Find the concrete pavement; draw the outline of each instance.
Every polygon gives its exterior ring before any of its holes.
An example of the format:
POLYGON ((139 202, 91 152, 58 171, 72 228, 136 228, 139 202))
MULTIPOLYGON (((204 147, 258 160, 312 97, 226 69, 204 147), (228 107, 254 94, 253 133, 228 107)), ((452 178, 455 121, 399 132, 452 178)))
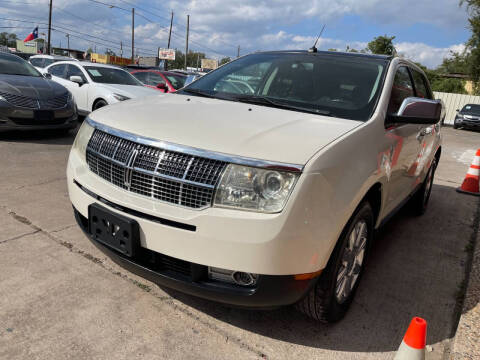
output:
POLYGON ((0 358, 17 359, 95 358, 102 359, 144 358, 149 359, 292 359, 391 359, 412 316, 422 316, 429 322, 427 359, 449 358, 460 312, 458 291, 464 279, 468 255, 465 249, 478 230, 478 198, 458 194, 453 190, 463 179, 480 139, 480 133, 448 129, 444 130, 445 142, 429 209, 423 217, 415 218, 403 210, 383 228, 375 245, 367 269, 352 307, 344 320, 334 325, 318 324, 289 308, 265 312, 233 309, 161 288, 118 267, 92 245, 75 225, 65 185, 65 170, 68 152, 73 136, 63 137, 42 133, 0 134, 0 229, 0 323, 0 358))

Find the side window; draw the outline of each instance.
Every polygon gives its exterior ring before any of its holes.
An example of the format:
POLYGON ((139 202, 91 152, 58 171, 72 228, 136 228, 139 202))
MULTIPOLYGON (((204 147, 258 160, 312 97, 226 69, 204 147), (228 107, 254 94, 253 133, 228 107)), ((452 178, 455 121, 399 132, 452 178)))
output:
POLYGON ((165 80, 164 79, 161 75, 151 72, 150 71, 147 84, 152 86, 156 86, 159 84, 165 84, 165 80))
POLYGON ((412 76, 413 78, 417 97, 432 99, 431 94, 427 86, 427 84, 426 80, 423 75, 419 72, 415 70, 411 69, 412 76))
POLYGON ((70 78, 70 76, 80 76, 85 83, 87 82, 87 80, 82 72, 77 66, 69 64, 67 68, 67 72, 66 79, 69 80, 70 78))
POLYGON ((147 84, 148 74, 148 72, 137 72, 133 74, 131 74, 135 77, 140 81, 145 84, 147 84))
POLYGON ((65 78, 65 76, 66 64, 61 64, 52 66, 48 69, 48 73, 52 74, 51 75, 63 78, 65 78))
POLYGON ((397 70, 395 77, 389 104, 388 109, 388 113, 392 114, 397 113, 404 99, 408 97, 415 97, 413 87, 409 73, 407 67, 403 66, 397 70))
POLYGON ((31 61, 30 62, 33 66, 38 67, 42 67, 43 63, 43 59, 41 58, 34 58, 29 60, 31 61))

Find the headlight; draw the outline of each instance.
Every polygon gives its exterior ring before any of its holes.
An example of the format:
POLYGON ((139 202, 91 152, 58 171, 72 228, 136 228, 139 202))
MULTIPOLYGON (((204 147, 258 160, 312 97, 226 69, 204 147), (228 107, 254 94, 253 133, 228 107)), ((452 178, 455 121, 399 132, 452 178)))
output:
POLYGON ((282 211, 292 191, 299 174, 287 172, 256 168, 239 165, 230 164, 227 167, 220 181, 215 197, 214 206, 221 207, 237 208, 246 210, 270 213, 276 213, 282 211))
POLYGON ((129 97, 119 94, 114 93, 113 96, 113 97, 119 101, 124 101, 130 99, 129 97))
POLYGON ((465 117, 461 114, 459 112, 456 116, 457 119, 462 119, 465 117))
POLYGON ((94 131, 94 128, 88 123, 87 119, 85 119, 82 124, 79 130, 78 131, 72 147, 73 149, 78 151, 82 154, 86 154, 86 148, 91 137, 94 131))

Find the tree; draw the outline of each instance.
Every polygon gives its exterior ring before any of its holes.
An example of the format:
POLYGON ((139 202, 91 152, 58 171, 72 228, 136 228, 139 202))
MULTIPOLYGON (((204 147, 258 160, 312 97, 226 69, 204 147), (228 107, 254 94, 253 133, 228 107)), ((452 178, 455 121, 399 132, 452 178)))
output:
POLYGON ((16 45, 17 35, 13 33, 3 32, 1 32, 0 35, 0 45, 3 45, 11 47, 15 47, 16 45))
MULTIPOLYGON (((196 67, 200 67, 202 59, 206 58, 205 53, 189 51, 187 58, 187 67, 196 67)), ((185 65, 185 55, 181 50, 176 50, 175 60, 171 61, 168 61, 168 69, 184 69, 185 65)))
POLYGON ((382 36, 375 37, 371 42, 368 43, 367 48, 368 51, 374 54, 392 55, 396 55, 396 50, 393 44, 393 40, 395 39, 395 36, 389 37, 386 35, 382 36))
POLYGON ((460 5, 466 4, 469 12, 469 27, 471 31, 471 36, 466 45, 466 49, 464 54, 466 58, 466 64, 467 72, 474 84, 474 91, 476 94, 480 94, 480 0, 460 0, 460 5))
POLYGON ((219 65, 223 65, 227 63, 231 62, 231 58, 229 57, 225 57, 220 60, 219 65))

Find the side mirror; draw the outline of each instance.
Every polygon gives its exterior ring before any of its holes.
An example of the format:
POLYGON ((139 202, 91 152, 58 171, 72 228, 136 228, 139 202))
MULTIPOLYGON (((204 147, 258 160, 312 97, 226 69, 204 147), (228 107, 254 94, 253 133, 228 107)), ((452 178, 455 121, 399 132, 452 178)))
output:
POLYGON ((158 89, 164 92, 167 92, 168 88, 167 90, 167 87, 165 83, 158 83, 156 86, 158 89))
POLYGON ((51 80, 52 79, 52 75, 49 73, 45 73, 43 74, 44 78, 51 80))
POLYGON ((79 86, 82 86, 84 83, 83 79, 79 76, 70 76, 69 79, 72 82, 79 84, 79 86))
POLYGON ((397 114, 391 114, 387 115, 387 124, 435 124, 439 122, 442 114, 442 104, 441 100, 434 100, 412 97, 404 99, 397 114))

